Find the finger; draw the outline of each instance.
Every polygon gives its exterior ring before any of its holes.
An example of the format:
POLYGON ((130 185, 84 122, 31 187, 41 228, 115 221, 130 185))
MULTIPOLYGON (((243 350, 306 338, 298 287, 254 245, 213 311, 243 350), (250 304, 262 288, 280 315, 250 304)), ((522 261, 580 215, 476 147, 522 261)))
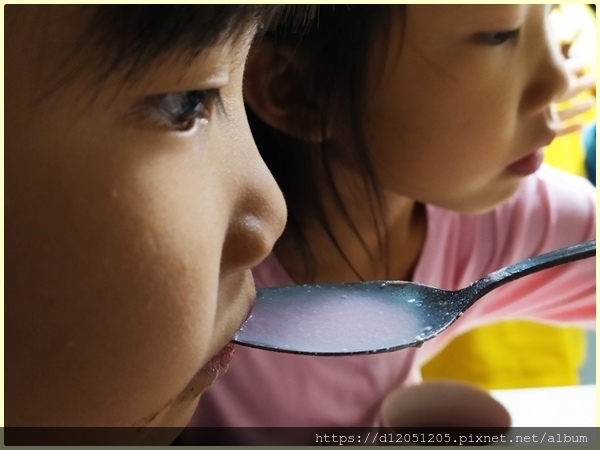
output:
POLYGON ((590 75, 586 75, 572 81, 567 91, 559 98, 559 102, 567 100, 572 98, 583 92, 587 91, 591 91, 595 88, 596 84, 596 80, 594 76, 590 75))
POLYGON ((595 105, 595 99, 587 99, 576 103, 564 109, 557 112, 558 119, 562 122, 573 118, 591 110, 595 105))
POLYGON ((568 71, 577 75, 582 75, 587 70, 589 65, 589 61, 585 59, 576 57, 572 57, 565 60, 565 64, 568 71))
POLYGON ((596 84, 596 77, 588 74, 588 75, 583 76, 578 78, 575 83, 576 89, 580 92, 584 90, 595 88, 596 84))
POLYGON ((557 137, 564 136, 573 133, 578 132, 583 128, 583 124, 573 124, 566 126, 562 127, 557 130, 557 137))

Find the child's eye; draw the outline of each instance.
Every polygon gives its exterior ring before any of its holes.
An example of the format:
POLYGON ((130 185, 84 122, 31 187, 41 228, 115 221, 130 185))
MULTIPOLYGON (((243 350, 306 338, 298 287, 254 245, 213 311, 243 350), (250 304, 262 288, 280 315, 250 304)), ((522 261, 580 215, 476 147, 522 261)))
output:
POLYGON ((519 34, 520 29, 515 29, 513 30, 509 30, 497 32, 493 32, 477 33, 476 38, 477 42, 482 43, 487 45, 496 46, 500 45, 508 41, 515 41, 519 34))
POLYGON ((215 106, 222 109, 220 94, 219 89, 213 89, 209 90, 200 90, 188 91, 158 95, 148 98, 152 109, 151 114, 151 118, 159 122, 159 124, 175 128, 179 131, 185 131, 191 129, 200 120, 207 122, 214 110, 215 106))

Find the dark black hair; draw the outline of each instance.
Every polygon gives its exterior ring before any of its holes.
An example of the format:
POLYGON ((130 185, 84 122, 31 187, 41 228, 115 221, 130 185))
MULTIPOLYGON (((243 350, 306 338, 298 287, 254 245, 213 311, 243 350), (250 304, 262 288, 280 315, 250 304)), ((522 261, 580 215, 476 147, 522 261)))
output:
POLYGON ((94 62, 94 83, 100 82, 116 72, 122 73, 125 80, 131 79, 142 72, 144 68, 166 55, 177 52, 191 60, 203 51, 226 40, 239 37, 252 26, 264 29, 283 20, 294 30, 306 25, 314 13, 316 7, 308 5, 134 5, 106 5, 72 6, 80 8, 92 8, 87 25, 61 68, 48 83, 41 99, 60 88, 79 67, 70 67, 68 63, 74 60, 78 52, 92 48, 100 53, 94 62))
POLYGON ((309 218, 318 221, 340 253, 358 277, 362 278, 342 250, 329 225, 323 201, 323 190, 327 190, 339 210, 353 229, 358 241, 367 249, 365 241, 352 223, 345 204, 332 176, 335 163, 342 159, 349 162, 359 170, 369 200, 373 222, 379 241, 380 253, 386 255, 386 230, 382 220, 385 206, 382 199, 380 185, 370 158, 363 125, 363 105, 368 102, 367 81, 374 42, 388 30, 392 7, 385 5, 319 5, 316 16, 308 28, 299 32, 285 22, 267 33, 265 37, 273 45, 287 46, 311 68, 302 84, 311 92, 311 98, 320 99, 318 104, 322 133, 324 136, 331 118, 335 116, 351 136, 352 148, 334 149, 327 140, 315 144, 283 133, 265 123, 247 107, 250 125, 260 152, 283 192, 288 207, 288 221, 285 231, 303 254, 307 278, 314 278, 316 267, 314 252, 309 245, 303 228, 309 218))
POLYGON ((123 64, 127 64, 127 73, 134 73, 137 68, 144 66, 166 53, 176 49, 186 51, 192 58, 208 47, 212 46, 226 39, 237 37, 254 23, 263 29, 283 19, 294 28, 310 17, 313 7, 307 6, 261 5, 246 4, 248 5, 100 5, 90 24, 89 35, 95 37, 95 42, 105 47, 107 59, 104 63, 107 70, 112 71, 123 64))

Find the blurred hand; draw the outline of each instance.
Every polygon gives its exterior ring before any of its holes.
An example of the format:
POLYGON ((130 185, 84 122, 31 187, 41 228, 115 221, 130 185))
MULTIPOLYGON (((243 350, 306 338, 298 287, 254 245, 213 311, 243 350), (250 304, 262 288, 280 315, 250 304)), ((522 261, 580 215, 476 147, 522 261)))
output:
POLYGON ((570 80, 570 86, 564 94, 555 105, 555 109, 556 115, 560 124, 558 131, 558 136, 580 131, 586 123, 583 115, 594 108, 595 104, 595 93, 596 81, 594 76, 586 71, 587 62, 578 59, 566 59, 565 63, 571 75, 570 80), (587 95, 579 95, 586 92, 590 93, 587 95))
POLYGON ((431 380, 415 386, 404 386, 397 388, 388 395, 382 404, 381 411, 382 422, 386 426, 397 428, 430 427, 487 427, 489 432, 493 429, 498 433, 504 432, 509 428, 511 420, 510 415, 506 408, 485 390, 469 383, 449 380, 431 380))

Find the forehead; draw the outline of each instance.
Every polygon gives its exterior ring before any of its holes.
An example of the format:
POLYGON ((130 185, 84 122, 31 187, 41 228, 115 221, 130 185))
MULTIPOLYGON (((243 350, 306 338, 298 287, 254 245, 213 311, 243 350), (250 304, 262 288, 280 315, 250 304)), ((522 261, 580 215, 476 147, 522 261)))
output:
POLYGON ((418 5, 412 4, 406 6, 407 12, 412 15, 417 15, 420 17, 428 17, 435 21, 442 21, 449 18, 456 20, 457 19, 467 22, 481 23, 481 21, 503 19, 513 19, 517 16, 521 15, 528 10, 529 5, 521 4, 452 4, 418 5))

